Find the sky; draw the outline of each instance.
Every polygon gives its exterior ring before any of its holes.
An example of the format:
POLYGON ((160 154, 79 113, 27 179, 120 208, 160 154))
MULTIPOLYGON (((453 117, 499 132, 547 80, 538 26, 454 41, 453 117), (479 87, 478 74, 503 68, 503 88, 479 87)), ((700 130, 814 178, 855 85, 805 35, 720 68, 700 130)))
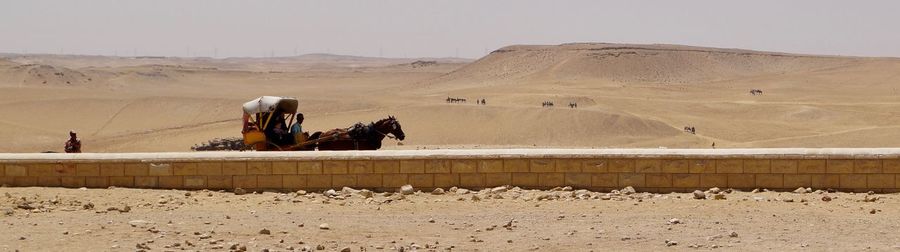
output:
POLYGON ((383 57, 454 57, 477 58, 503 46, 519 44, 556 44, 576 42, 653 43, 676 44, 813 54, 900 57, 900 1, 765 0, 749 1, 700 0, 619 1, 445 0, 376 0, 354 1, 328 0, 315 1, 155 0, 138 1, 132 0, 0 0, 0 52, 135 56, 244 57, 289 56, 312 53, 323 53, 383 57))

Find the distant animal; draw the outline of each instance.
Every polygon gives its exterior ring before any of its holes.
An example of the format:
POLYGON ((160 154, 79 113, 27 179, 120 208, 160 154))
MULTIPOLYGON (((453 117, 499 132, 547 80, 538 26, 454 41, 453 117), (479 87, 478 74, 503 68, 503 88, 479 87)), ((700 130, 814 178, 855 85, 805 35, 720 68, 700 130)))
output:
POLYGON ((308 138, 311 140, 319 140, 316 144, 319 150, 376 150, 382 148, 382 140, 386 137, 395 138, 401 141, 405 139, 405 135, 399 122, 394 116, 389 117, 366 125, 361 123, 358 123, 348 128, 333 129, 325 132, 315 132, 308 138))

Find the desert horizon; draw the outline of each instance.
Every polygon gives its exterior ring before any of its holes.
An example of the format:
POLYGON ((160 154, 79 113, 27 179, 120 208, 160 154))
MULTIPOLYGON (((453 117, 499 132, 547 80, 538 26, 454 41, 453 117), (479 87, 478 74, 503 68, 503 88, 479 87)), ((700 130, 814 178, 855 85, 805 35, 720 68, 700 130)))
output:
POLYGON ((898 251, 900 241, 889 234, 900 227, 900 33, 896 32, 900 1, 878 1, 586 1, 501 0, 497 1, 231 1, 78 1, 36 0, 5 3, 0 12, 0 170, 0 245, 0 251, 375 251, 394 252, 427 251, 898 251))
POLYGON ((384 149, 467 148, 712 148, 762 147, 894 147, 898 142, 887 136, 900 135, 893 112, 900 102, 896 89, 900 59, 888 57, 827 56, 660 44, 571 43, 558 45, 514 45, 500 48, 479 59, 445 58, 384 58, 321 54, 268 58, 226 58, 130 57, 3 54, 0 64, 0 87, 3 101, 0 137, 9 140, 0 152, 60 151, 70 129, 78 132, 87 152, 153 152, 190 151, 190 147, 216 138, 240 137, 240 104, 264 95, 297 97, 300 101, 300 111, 306 115, 304 129, 311 132, 347 127, 357 122, 371 122, 394 114, 401 122, 409 138, 402 145, 386 140, 384 149), (446 103, 447 97, 468 98, 468 103, 446 103), (684 127, 694 127, 695 135, 684 131, 684 127), (474 104, 475 99, 485 99, 486 105, 474 104), (554 107, 540 106, 544 102, 554 102, 554 107), (764 91, 759 95, 750 94, 753 89, 764 91))

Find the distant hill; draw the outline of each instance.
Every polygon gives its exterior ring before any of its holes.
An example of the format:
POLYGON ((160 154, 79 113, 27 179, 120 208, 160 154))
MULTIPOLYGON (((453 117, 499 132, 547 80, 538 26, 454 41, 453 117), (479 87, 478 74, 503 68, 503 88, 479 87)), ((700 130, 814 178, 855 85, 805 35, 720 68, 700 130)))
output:
POLYGON ((124 67, 151 65, 176 65, 200 68, 212 68, 226 70, 275 71, 311 70, 337 68, 357 68, 380 67, 412 63, 418 61, 434 61, 440 63, 459 64, 471 62, 471 59, 455 58, 386 58, 325 54, 310 54, 286 57, 267 57, 263 58, 247 57, 236 57, 219 59, 215 58, 201 57, 184 58, 180 57, 163 57, 149 56, 127 57, 79 55, 31 54, 0 54, 0 58, 4 56, 7 60, 23 64, 36 64, 51 65, 72 68, 84 68, 93 67, 97 68, 124 67))
POLYGON ((508 46, 494 51, 488 55, 468 65, 437 79, 435 83, 512 83, 524 79, 533 80, 560 81, 595 80, 629 83, 680 83, 703 82, 764 75, 814 71, 863 63, 875 60, 898 60, 887 58, 872 58, 806 55, 772 52, 673 45, 651 45, 588 43, 575 43, 558 45, 520 45, 508 46))

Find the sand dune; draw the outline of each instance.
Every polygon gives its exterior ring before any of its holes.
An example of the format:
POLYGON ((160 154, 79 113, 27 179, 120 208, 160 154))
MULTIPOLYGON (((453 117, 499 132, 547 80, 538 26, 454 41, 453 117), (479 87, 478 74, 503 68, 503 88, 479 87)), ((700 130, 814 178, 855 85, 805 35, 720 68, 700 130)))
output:
POLYGON ((385 148, 581 147, 586 148, 630 147, 709 148, 714 141, 717 147, 896 147, 900 142, 889 136, 900 135, 900 96, 896 90, 900 81, 900 59, 823 56, 669 45, 567 44, 555 46, 507 46, 469 64, 459 59, 390 59, 321 55, 284 58, 189 59, 22 55, 0 61, 0 139, 9 144, 0 146, 0 152, 59 151, 69 129, 80 131, 87 151, 108 152, 141 151, 187 151, 191 145, 217 137, 239 137, 240 104, 261 95, 298 96, 308 130, 324 130, 377 120, 393 114, 399 118, 408 136, 403 146, 391 141, 385 143, 385 148), (446 97, 469 98, 469 104, 446 104, 446 97), (686 125, 697 128, 697 135, 681 131, 686 125), (764 95, 750 95, 749 89, 763 89, 764 95), (474 99, 487 99, 488 105, 475 105, 474 99), (557 105, 549 109, 540 105, 547 100, 557 105), (577 102, 577 110, 565 106, 577 102))
POLYGON ((730 49, 709 48, 671 45, 586 44, 566 44, 558 46, 509 46, 494 51, 487 56, 443 77, 440 82, 486 84, 520 83, 524 81, 607 81, 619 83, 655 83, 678 84, 727 80, 757 76, 825 70, 855 65, 873 60, 853 57, 831 57, 730 49))

